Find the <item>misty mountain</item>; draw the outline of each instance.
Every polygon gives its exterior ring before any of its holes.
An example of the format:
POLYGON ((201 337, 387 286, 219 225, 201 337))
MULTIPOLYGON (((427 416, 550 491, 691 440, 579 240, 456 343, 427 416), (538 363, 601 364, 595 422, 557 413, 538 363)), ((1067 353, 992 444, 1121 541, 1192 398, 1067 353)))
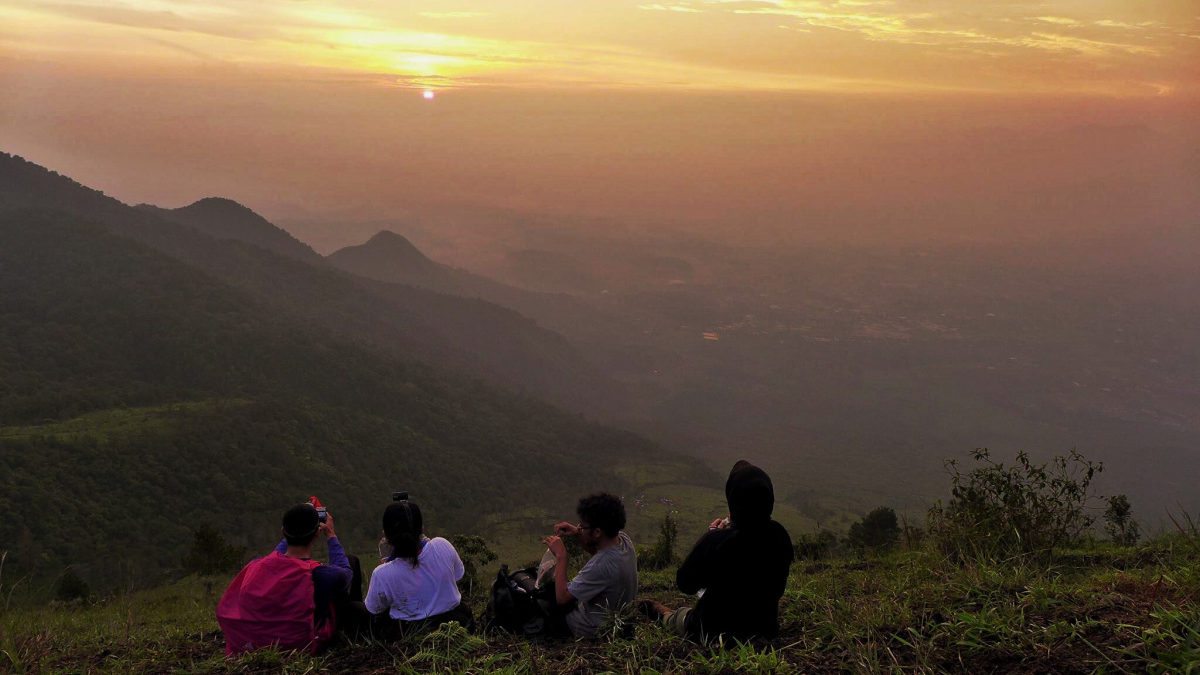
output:
POLYGON ((193 224, 212 219, 214 212, 233 212, 236 222, 218 226, 210 222, 202 227, 227 232, 250 230, 233 239, 218 239, 150 209, 136 209, 18 157, 0 153, 0 211, 24 208, 59 211, 89 219, 115 234, 138 241, 250 294, 260 303, 301 322, 325 328, 342 339, 364 344, 381 354, 430 362, 579 409, 612 394, 603 377, 562 337, 514 311, 477 299, 461 298, 414 287, 356 277, 322 264, 310 264, 246 242, 264 240, 268 222, 223 202, 210 203, 186 216, 193 224))
POLYGON ((334 266, 357 275, 382 281, 405 284, 458 295, 471 292, 474 286, 500 285, 477 276, 439 264, 428 258, 404 236, 390 231, 381 231, 361 245, 347 247, 330 254, 326 259, 334 266))
POLYGON ((216 197, 209 197, 197 201, 185 207, 174 209, 167 209, 147 204, 139 204, 137 208, 194 228, 215 238, 240 241, 311 264, 321 264, 321 256, 284 230, 274 225, 250 209, 234 201, 216 197))
MULTIPOLYGON (((429 258, 404 236, 388 231, 381 231, 363 244, 344 248, 329 255, 327 259, 333 266, 358 276, 382 281, 409 285, 466 298, 476 298, 510 308, 565 336, 576 346, 586 345, 590 363, 595 361, 591 356, 595 353, 594 341, 610 327, 620 323, 622 318, 608 309, 580 298, 560 292, 543 292, 517 287, 460 269, 439 263, 429 258)), ((608 394, 592 398, 590 406, 591 411, 608 410, 608 394)))
MULTIPOLYGON (((377 537, 378 513, 392 489, 410 489, 443 533, 476 527, 482 515, 507 511, 518 494, 533 508, 566 505, 583 490, 626 486, 614 467, 651 458, 669 459, 650 443, 631 434, 595 425, 545 404, 405 359, 394 358, 264 301, 251 290, 235 286, 148 245, 111 232, 108 225, 58 210, 0 209, 0 441, 0 538, 12 545, 9 565, 24 571, 51 570, 70 561, 101 585, 114 582, 117 576, 172 567, 198 524, 215 523, 235 542, 253 547, 270 546, 281 508, 310 494, 319 494, 338 515, 344 539, 358 546, 377 537)), ((685 477, 695 471, 680 463, 677 473, 685 477)), ((82 192, 69 191, 65 198, 83 201, 82 192)))

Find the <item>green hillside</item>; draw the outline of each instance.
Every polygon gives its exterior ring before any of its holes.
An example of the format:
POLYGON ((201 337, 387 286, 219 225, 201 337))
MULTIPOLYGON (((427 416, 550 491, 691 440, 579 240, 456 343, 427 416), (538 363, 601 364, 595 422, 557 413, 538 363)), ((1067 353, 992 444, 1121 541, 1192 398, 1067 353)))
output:
POLYGON ((306 262, 259 245, 285 236, 268 222, 242 208, 186 209, 165 219, 152 209, 131 207, 19 157, 0 153, 0 212, 55 211, 87 220, 110 232, 141 243, 246 294, 263 307, 389 357, 414 359, 490 381, 512 390, 529 393, 578 410, 592 410, 591 403, 614 394, 605 378, 563 338, 513 310, 479 300, 456 297, 418 288, 357 277, 335 269, 320 260, 306 262), (239 239, 228 238, 231 230, 242 230, 239 239))
MULTIPOLYGON (((249 294, 145 246, 64 214, 8 212, 0 217, 0 397, 0 537, 9 553, 7 573, 54 575, 71 562, 97 587, 158 581, 178 565, 193 529, 204 523, 218 526, 232 542, 254 549, 272 541, 281 509, 311 493, 319 494, 339 516, 346 540, 360 550, 377 536, 377 517, 393 489, 407 489, 428 507, 432 524, 455 531, 476 530, 481 514, 503 513, 518 504, 561 505, 565 515, 580 492, 600 487, 619 491, 635 487, 612 468, 644 461, 673 462, 650 443, 631 434, 596 425, 545 404, 413 362, 389 358, 268 307, 249 294)), ((698 471, 679 461, 674 472, 682 483, 696 480, 698 471)))

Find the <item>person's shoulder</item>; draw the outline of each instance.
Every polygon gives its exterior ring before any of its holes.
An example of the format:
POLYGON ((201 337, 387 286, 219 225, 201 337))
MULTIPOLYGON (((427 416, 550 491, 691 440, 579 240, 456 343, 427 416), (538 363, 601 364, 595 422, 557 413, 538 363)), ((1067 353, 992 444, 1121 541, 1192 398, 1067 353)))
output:
POLYGON ((790 548, 791 544, 791 540, 790 535, 786 528, 780 523, 774 520, 770 521, 769 529, 771 536, 781 543, 785 542, 790 548))
POLYGON ((436 537, 429 540, 425 546, 428 550, 439 555, 451 555, 458 556, 457 551, 452 542, 442 537, 436 537))
POLYGON ((381 562, 372 572, 371 577, 373 580, 377 578, 381 580, 384 579, 389 578, 397 574, 399 570, 399 566, 393 563, 396 561, 389 561, 385 562, 381 562))

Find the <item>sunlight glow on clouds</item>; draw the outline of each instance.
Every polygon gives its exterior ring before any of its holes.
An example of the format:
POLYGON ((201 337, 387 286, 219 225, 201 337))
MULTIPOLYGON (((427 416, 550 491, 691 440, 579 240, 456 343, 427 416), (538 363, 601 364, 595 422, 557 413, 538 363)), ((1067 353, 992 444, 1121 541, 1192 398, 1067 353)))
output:
POLYGON ((261 0, 196 2, 188 0, 0 0, 0 54, 91 62, 107 58, 165 68, 181 59, 199 59, 236 65, 335 70, 386 78, 405 86, 586 87, 742 90, 1069 92, 1114 95, 1152 95, 1195 89, 1200 76, 1200 12, 1187 0, 1045 0, 1041 2, 944 0, 672 0, 664 2, 516 0, 481 4, 432 0, 398 3, 261 0))

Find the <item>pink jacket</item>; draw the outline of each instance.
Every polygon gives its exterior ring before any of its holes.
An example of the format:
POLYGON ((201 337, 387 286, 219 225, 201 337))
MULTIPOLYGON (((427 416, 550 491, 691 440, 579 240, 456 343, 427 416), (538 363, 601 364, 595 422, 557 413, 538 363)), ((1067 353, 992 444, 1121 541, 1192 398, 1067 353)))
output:
POLYGON ((232 656, 275 644, 282 650, 303 650, 314 654, 332 638, 335 628, 334 616, 324 623, 319 632, 314 625, 314 586, 311 572, 321 564, 315 561, 289 557, 277 551, 247 564, 228 586, 217 607, 217 618, 226 640, 226 656, 232 656))

